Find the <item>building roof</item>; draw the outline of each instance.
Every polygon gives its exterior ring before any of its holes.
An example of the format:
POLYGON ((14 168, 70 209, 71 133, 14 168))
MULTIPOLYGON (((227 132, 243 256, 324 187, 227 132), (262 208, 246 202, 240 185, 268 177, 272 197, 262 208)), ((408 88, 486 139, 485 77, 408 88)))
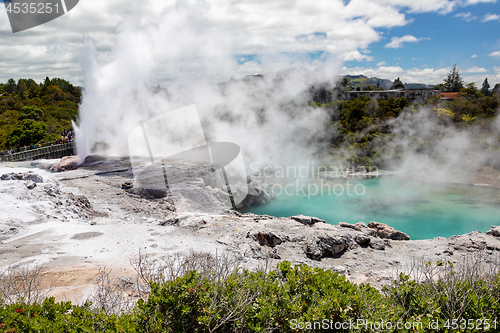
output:
POLYGON ((441 95, 441 99, 455 100, 459 98, 460 97, 459 94, 461 93, 457 92, 442 92, 441 95))

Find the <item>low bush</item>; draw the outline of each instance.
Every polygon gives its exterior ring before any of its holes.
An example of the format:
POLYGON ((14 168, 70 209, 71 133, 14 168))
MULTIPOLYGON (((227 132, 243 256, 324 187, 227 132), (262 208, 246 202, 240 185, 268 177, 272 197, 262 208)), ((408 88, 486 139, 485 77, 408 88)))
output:
MULTIPOLYGON (((411 270, 400 274, 391 285, 380 291, 366 284, 356 285, 337 272, 283 262, 269 272, 264 268, 254 271, 243 270, 227 257, 215 257, 204 254, 193 254, 187 257, 166 260, 161 264, 149 262, 143 258, 135 266, 139 273, 138 288, 141 297, 130 311, 114 311, 101 297, 96 304, 73 305, 69 302, 56 303, 53 298, 29 304, 21 298, 14 303, 3 302, 0 307, 0 331, 7 332, 257 332, 293 332, 298 331, 325 332, 498 332, 497 318, 500 314, 500 278, 497 267, 486 271, 483 265, 476 262, 458 266, 444 262, 415 264, 411 270), (397 327, 396 323, 411 323, 411 327, 397 327), (143 285, 148 278, 147 287, 143 285)), ((116 309, 118 291, 110 293, 109 271, 102 270, 103 281, 98 288, 100 294, 104 291, 116 309)))

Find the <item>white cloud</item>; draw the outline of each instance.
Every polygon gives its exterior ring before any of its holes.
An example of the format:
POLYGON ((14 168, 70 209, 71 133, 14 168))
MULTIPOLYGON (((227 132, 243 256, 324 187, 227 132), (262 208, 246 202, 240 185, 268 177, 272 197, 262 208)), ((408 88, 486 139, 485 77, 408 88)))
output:
POLYGON ((488 55, 488 56, 495 57, 500 57, 500 51, 495 51, 489 54, 488 55))
POLYGON ((471 14, 471 12, 466 12, 468 13, 459 13, 453 16, 459 18, 460 18, 468 22, 472 21, 477 19, 478 17, 471 14))
POLYGON ((491 81, 489 80, 491 82, 500 82, 500 66, 494 66, 493 69, 493 71, 495 74, 495 76, 491 78, 493 79, 491 81))
POLYGON ((473 59, 478 58, 478 55, 476 54, 474 54, 470 57, 473 59))
POLYGON ((484 17, 483 16, 482 22, 495 21, 500 21, 500 15, 496 14, 487 13, 484 17))
POLYGON ((431 12, 437 12, 443 14, 449 13, 454 10, 458 4, 456 1, 442 0, 422 0, 418 1, 410 0, 381 0, 377 2, 394 6, 408 8, 410 12, 418 13, 431 12))
POLYGON ((481 3, 496 3, 497 0, 467 0, 466 3, 470 5, 475 5, 481 3))
MULTIPOLYGON (((374 60, 369 54, 369 47, 382 38, 379 29, 408 25, 411 21, 406 14, 427 12, 448 13, 458 6, 489 1, 423 0, 352 0, 345 4, 343 0, 335 0, 311 2, 307 0, 277 0, 270 2, 251 0, 170 0, 160 1, 146 0, 138 2, 131 0, 84 0, 64 16, 38 27, 12 35, 7 19, 0 20, 1 53, 0 70, 0 82, 5 82, 9 78, 31 77, 41 82, 46 76, 59 76, 81 85, 83 76, 79 60, 84 56, 82 39, 87 35, 94 41, 99 59, 104 61, 111 58, 118 38, 123 38, 123 31, 132 31, 138 47, 146 47, 148 43, 157 43, 153 60, 163 64, 156 73, 155 80, 162 81, 174 78, 183 73, 210 75, 217 73, 217 79, 227 79, 232 75, 255 73, 267 69, 260 61, 254 61, 250 64, 237 64, 238 55, 258 54, 266 60, 279 54, 284 66, 286 62, 296 65, 313 63, 307 53, 324 52, 324 59, 314 61, 327 61, 331 58, 343 61, 359 61, 374 60), (152 36, 148 42, 144 36, 152 36)), ((408 35, 391 41, 386 47, 401 47, 402 43, 419 41, 423 39, 408 35)), ((7 18, 4 7, 0 5, 0 14, 7 18)))
POLYGON ((386 62, 384 61, 382 61, 378 63, 377 64, 376 66, 378 67, 386 65, 386 62))
POLYGON ((481 67, 473 66, 475 67, 468 68, 464 70, 463 69, 463 73, 485 73, 490 72, 486 69, 481 67))
POLYGON ((422 37, 424 38, 417 38, 414 36, 410 35, 406 35, 402 37, 393 37, 391 38, 391 42, 385 45, 384 47, 387 48, 401 48, 403 45, 403 43, 414 43, 418 42, 422 40, 428 40, 431 38, 422 37))

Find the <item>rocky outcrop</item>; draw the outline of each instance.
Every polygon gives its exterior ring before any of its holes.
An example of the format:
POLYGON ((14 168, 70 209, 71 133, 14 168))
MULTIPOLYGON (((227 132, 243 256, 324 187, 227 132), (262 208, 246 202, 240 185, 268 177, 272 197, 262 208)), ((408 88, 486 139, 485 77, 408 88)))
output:
POLYGON ((354 229, 352 230, 360 231, 364 230, 368 227, 367 226, 364 222, 359 222, 355 224, 352 224, 344 222, 339 222, 338 224, 340 227, 354 229))
POLYGON ((359 232, 355 237, 355 242, 362 247, 369 247, 375 250, 384 250, 388 247, 391 247, 390 240, 402 241, 411 240, 409 236, 403 232, 397 230, 383 223, 375 222, 371 222, 367 225, 363 222, 359 222, 355 224, 351 224, 344 222, 340 222, 337 226, 359 232))
POLYGON ((10 173, 1 175, 0 180, 16 180, 31 181, 35 183, 43 183, 43 177, 31 171, 27 171, 29 172, 10 173))
POLYGON ((274 247, 281 244, 283 242, 281 238, 271 232, 258 232, 251 235, 249 236, 253 239, 258 242, 260 246, 265 246, 274 247))
POLYGON ((83 161, 82 166, 89 166, 90 164, 94 164, 94 163, 106 161, 108 159, 104 156, 100 155, 87 155, 83 161))
POLYGON ((332 225, 314 217, 302 216, 283 218, 255 215, 250 213, 244 214, 233 212, 229 216, 235 217, 213 217, 203 226, 193 226, 197 229, 207 231, 212 228, 214 221, 219 221, 216 233, 222 234, 218 239, 219 243, 240 249, 242 257, 247 253, 252 253, 252 258, 259 258, 267 256, 285 258, 300 262, 306 258, 310 260, 321 261, 331 258, 339 259, 347 253, 361 249, 372 251, 386 251, 392 248, 393 239, 384 239, 379 237, 376 230, 368 227, 365 223, 359 223, 355 225, 332 225), (240 237, 244 232, 246 237, 240 237))
POLYGON ((304 252, 307 257, 314 260, 320 260, 323 258, 332 258, 339 255, 343 252, 348 249, 347 241, 346 237, 340 235, 324 234, 307 240, 304 245, 304 252))
POLYGON ((54 172, 62 172, 72 170, 74 170, 78 168, 80 164, 80 159, 76 156, 65 156, 58 162, 51 165, 50 170, 54 172))
MULTIPOLYGON (((126 181, 120 186, 127 191, 148 199, 168 198, 178 211, 185 212, 220 213, 233 209, 233 201, 225 186, 221 186, 216 173, 216 166, 209 164, 200 165, 188 163, 184 164, 178 163, 174 165, 166 165, 154 164, 139 173, 135 181, 126 181)), ((248 177, 248 196, 237 206, 240 208, 267 203, 274 197, 269 184, 263 177, 248 177)), ((236 198, 247 189, 244 184, 231 184, 231 195, 236 198)))
POLYGON ((291 219, 296 221, 302 224, 310 226, 314 225, 316 223, 326 223, 326 221, 315 217, 301 215, 298 215, 290 217, 291 219))
POLYGON ((500 226, 494 226, 487 232, 486 233, 487 235, 491 235, 495 237, 500 237, 500 226))
POLYGON ((410 240, 410 238, 406 233, 396 230, 393 228, 385 224, 376 222, 369 222, 368 227, 368 228, 373 229, 377 232, 376 233, 377 237, 385 239, 398 240, 410 240))

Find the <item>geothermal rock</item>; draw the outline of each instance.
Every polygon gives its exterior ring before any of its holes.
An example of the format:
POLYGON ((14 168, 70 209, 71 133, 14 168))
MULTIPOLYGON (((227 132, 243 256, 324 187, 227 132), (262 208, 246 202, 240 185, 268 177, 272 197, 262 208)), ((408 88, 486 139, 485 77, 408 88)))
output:
POLYGON ((265 246, 274 247, 281 244, 282 243, 282 239, 273 233, 271 232, 257 232, 259 233, 252 234, 250 237, 258 242, 261 246, 265 246))
POLYGON ((50 168, 51 171, 56 172, 61 172, 65 171, 74 170, 78 168, 79 164, 79 160, 77 156, 65 156, 58 162, 53 164, 50 168))
POLYGON ((268 182, 266 178, 262 176, 250 176, 247 178, 248 186, 248 194, 246 198, 239 204, 238 208, 244 208, 252 206, 262 205, 269 202, 274 198, 274 194, 272 189, 272 185, 268 182))
POLYGON ((98 162, 106 161, 108 159, 104 156, 98 155, 88 155, 84 160, 82 164, 82 165, 86 165, 98 162))
POLYGON ((231 208, 229 200, 223 201, 224 198, 216 188, 217 182, 214 178, 213 173, 214 169, 214 165, 199 165, 165 166, 158 164, 154 164, 141 172, 136 179, 136 186, 127 190, 148 199, 154 198, 157 199, 167 197, 171 200, 178 211, 187 212, 219 213, 224 212, 231 208))
POLYGON ((371 240, 369 243, 369 247, 375 250, 385 250, 387 246, 388 247, 391 247, 388 239, 371 239, 371 240))
POLYGON ((133 188, 133 182, 131 181, 127 181, 123 183, 122 182, 121 188, 125 190, 129 190, 129 189, 133 188))
POLYGON ((315 224, 316 223, 326 223, 326 221, 318 218, 317 217, 313 217, 301 215, 295 215, 297 216, 293 216, 290 218, 302 224, 311 226, 315 224))
POLYGON ((474 231, 464 235, 457 236, 453 236, 448 239, 448 250, 451 252, 455 251, 468 252, 473 252, 478 250, 483 251, 487 249, 495 249, 496 251, 500 250, 498 244, 488 244, 488 241, 485 237, 485 235, 478 231, 474 231))
POLYGON ((500 237, 500 226, 494 226, 487 232, 486 233, 487 235, 491 235, 495 237, 500 237))
POLYGON ((410 240, 410 238, 406 233, 396 230, 393 228, 385 224, 376 222, 369 222, 368 227, 369 228, 376 230, 376 234, 379 238, 395 240, 410 240))
POLYGON ((3 174, 0 178, 2 180, 24 180, 31 181, 35 183, 43 183, 43 178, 37 174, 36 174, 31 171, 27 171, 29 172, 23 172, 13 173, 3 174))
POLYGON ((369 236, 361 234, 362 235, 356 235, 355 237, 355 241, 358 245, 362 246, 366 246, 367 245, 371 242, 371 238, 369 236))
POLYGON ((33 189, 37 186, 35 182, 31 180, 28 180, 27 184, 26 182, 26 187, 31 190, 32 189, 33 189))
POLYGON ((320 260, 327 257, 333 257, 340 254, 347 249, 347 242, 346 238, 339 235, 325 234, 308 239, 305 243, 304 250, 305 255, 309 258, 315 260, 320 260))

